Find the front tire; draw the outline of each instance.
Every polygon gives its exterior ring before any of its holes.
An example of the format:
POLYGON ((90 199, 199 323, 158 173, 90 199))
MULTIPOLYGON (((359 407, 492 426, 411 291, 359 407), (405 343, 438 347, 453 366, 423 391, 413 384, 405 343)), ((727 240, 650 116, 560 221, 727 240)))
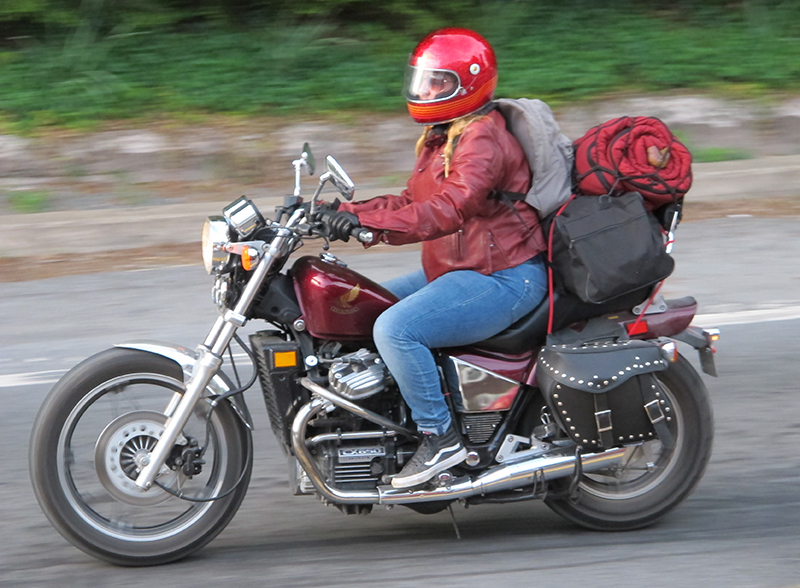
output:
POLYGON ((45 515, 63 536, 88 554, 118 565, 155 565, 182 559, 207 544, 231 521, 246 493, 252 464, 249 432, 227 402, 220 403, 211 415, 208 430, 205 423, 210 405, 201 400, 183 431, 179 443, 195 439, 202 445, 209 438, 201 473, 188 477, 179 468, 163 468, 156 480, 166 487, 187 497, 206 498, 218 496, 236 486, 226 497, 210 502, 187 502, 156 486, 143 492, 132 482, 163 430, 165 409, 179 398, 184 389, 182 369, 176 363, 164 357, 133 349, 109 349, 86 360, 67 373, 51 391, 38 414, 33 429, 29 456, 32 485, 45 515))
MULTIPOLYGON (((546 504, 555 512, 567 519, 589 529, 615 531, 638 529, 651 524, 665 515, 685 499, 700 481, 711 454, 713 439, 713 415, 706 388, 698 374, 683 356, 667 370, 657 374, 663 391, 668 397, 673 408, 671 428, 675 437, 675 445, 670 449, 664 448, 658 440, 631 447, 622 466, 610 471, 585 474, 578 485, 576 494, 570 498, 546 499, 546 504)), ((554 483, 555 490, 564 491, 569 485, 569 480, 560 480, 554 483)))

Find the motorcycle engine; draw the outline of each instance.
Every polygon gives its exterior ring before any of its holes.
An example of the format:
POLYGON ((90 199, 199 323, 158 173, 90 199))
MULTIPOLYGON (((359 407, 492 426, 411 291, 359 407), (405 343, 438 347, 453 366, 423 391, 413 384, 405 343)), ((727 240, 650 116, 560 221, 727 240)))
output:
MULTIPOLYGON (((321 469, 332 484, 343 490, 373 489, 381 483, 384 475, 394 473, 398 457, 395 438, 381 429, 376 430, 373 425, 359 420, 352 422, 337 420, 340 416, 335 412, 327 416, 332 425, 322 427, 328 431, 308 438, 307 442, 321 469)), ((360 403, 365 399, 375 397, 367 402, 371 409, 382 411, 381 406, 391 402, 391 398, 381 398, 378 394, 394 383, 393 379, 378 354, 365 349, 334 358, 329 367, 328 379, 331 389, 342 396, 360 403)), ((308 493, 310 488, 303 488, 303 493, 308 493)))
POLYGON ((336 358, 330 366, 328 377, 331 388, 341 395, 353 400, 360 400, 371 396, 385 389, 393 380, 390 375, 379 355, 366 349, 360 349, 359 351, 336 358))
MULTIPOLYGON (((383 475, 394 472, 394 466, 396 447, 394 439, 377 432, 359 432, 370 437, 358 439, 343 432, 320 435, 308 440, 309 445, 313 448, 316 460, 329 483, 342 490, 372 490, 383 483, 383 475)), ((295 460, 292 460, 296 470, 294 482, 294 494, 314 494, 315 490, 307 475, 295 460)))

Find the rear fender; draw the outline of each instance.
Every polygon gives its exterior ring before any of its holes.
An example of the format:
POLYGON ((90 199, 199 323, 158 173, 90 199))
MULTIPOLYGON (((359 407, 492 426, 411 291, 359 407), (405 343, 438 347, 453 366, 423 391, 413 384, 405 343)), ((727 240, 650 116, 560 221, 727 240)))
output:
POLYGON ((663 301, 666 307, 663 311, 642 316, 638 316, 629 311, 622 312, 608 318, 615 320, 625 327, 631 337, 637 339, 656 339, 665 337, 686 343, 698 350, 702 368, 706 374, 716 377, 717 373, 713 356, 714 352, 713 343, 719 339, 719 329, 703 329, 690 325, 696 313, 697 303, 693 297, 687 296, 682 298, 663 301))
POLYGON ((671 338, 688 344, 697 349, 699 354, 702 368, 705 373, 716 378, 718 376, 714 360, 714 347, 711 345, 719 339, 719 329, 704 329, 694 326, 690 326, 676 335, 671 335, 671 338))
MULTIPOLYGON (((162 356, 176 362, 181 368, 185 376, 185 381, 192 375, 193 367, 199 356, 196 351, 180 346, 164 342, 146 340, 148 341, 134 341, 115 344, 115 347, 138 350, 162 356)), ((253 427, 251 415, 242 394, 237 394, 227 398, 234 411, 248 428, 252 431, 253 427)), ((218 373, 210 382, 207 387, 212 395, 219 396, 231 390, 230 383, 218 373)))

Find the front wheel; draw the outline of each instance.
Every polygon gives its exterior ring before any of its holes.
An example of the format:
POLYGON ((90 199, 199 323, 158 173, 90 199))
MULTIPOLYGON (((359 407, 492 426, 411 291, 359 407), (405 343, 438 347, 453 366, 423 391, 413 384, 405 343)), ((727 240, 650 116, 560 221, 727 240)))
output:
MULTIPOLYGON (((680 503, 697 485, 703 474, 711 453, 713 438, 713 416, 706 388, 699 376, 686 359, 682 357, 667 370, 657 374, 660 385, 673 408, 670 427, 675 438, 675 445, 668 450, 657 440, 629 447, 621 465, 611 470, 585 474, 579 483, 575 494, 570 498, 546 499, 546 503, 552 510, 569 520, 587 528, 599 530, 629 530, 644 527, 656 521, 680 503)), ((554 484, 556 490, 565 490, 570 483, 566 480, 554 484)))
POLYGON ((110 349, 80 363, 59 381, 44 402, 33 427, 29 458, 33 487, 43 511, 57 530, 77 547, 98 558, 120 565, 155 565, 180 559, 206 545, 230 522, 246 493, 252 464, 249 432, 227 402, 220 403, 207 420, 209 403, 200 401, 178 440, 178 446, 155 480, 169 490, 155 486, 144 492, 133 483, 163 431, 167 417, 184 391, 182 370, 175 362, 154 354, 128 349, 110 349), (206 448, 198 472, 184 472, 182 450, 194 446, 206 448), (176 493, 199 501, 182 500, 176 493), (225 494, 220 500, 204 501, 225 494))

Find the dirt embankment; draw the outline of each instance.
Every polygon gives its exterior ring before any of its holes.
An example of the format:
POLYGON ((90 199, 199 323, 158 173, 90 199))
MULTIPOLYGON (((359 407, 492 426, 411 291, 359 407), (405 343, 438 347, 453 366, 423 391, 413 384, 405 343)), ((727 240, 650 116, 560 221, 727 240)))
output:
MULTIPOLYGON (((36 243, 38 213, 92 210, 135 217, 137 207, 209 202, 208 215, 217 213, 216 204, 246 194, 256 199, 290 193, 293 186, 291 161, 298 156, 304 141, 310 143, 320 169, 327 154, 334 154, 361 188, 394 188, 403 184, 414 163, 413 147, 421 129, 401 113, 395 116, 304 121, 221 119, 205 119, 200 122, 154 122, 149 124, 107 125, 92 132, 51 131, 31 137, 0 135, 0 217, 9 225, 24 227, 25 242, 36 243)), ((577 139, 588 127, 623 114, 661 117, 692 150, 698 160, 800 155, 800 98, 787 97, 766 102, 718 100, 703 96, 662 96, 658 97, 625 97, 575 105, 555 111, 566 136, 577 139)), ((130 269, 174 263, 199 263, 199 249, 193 233, 190 239, 182 237, 170 242, 166 235, 161 245, 74 252, 67 245, 51 252, 25 247, 17 236, 12 243, 0 243, 0 281, 16 281, 87 272, 130 269)), ((768 190, 759 199, 734 193, 728 197, 694 202, 691 191, 686 201, 685 222, 734 214, 767 215, 800 214, 800 192, 776 195, 768 190)), ((758 181, 771 185, 782 180, 764 170, 758 181)), ((305 190, 311 190, 316 178, 303 179, 305 190)), ((716 171, 721 180, 725 172, 716 171)))

